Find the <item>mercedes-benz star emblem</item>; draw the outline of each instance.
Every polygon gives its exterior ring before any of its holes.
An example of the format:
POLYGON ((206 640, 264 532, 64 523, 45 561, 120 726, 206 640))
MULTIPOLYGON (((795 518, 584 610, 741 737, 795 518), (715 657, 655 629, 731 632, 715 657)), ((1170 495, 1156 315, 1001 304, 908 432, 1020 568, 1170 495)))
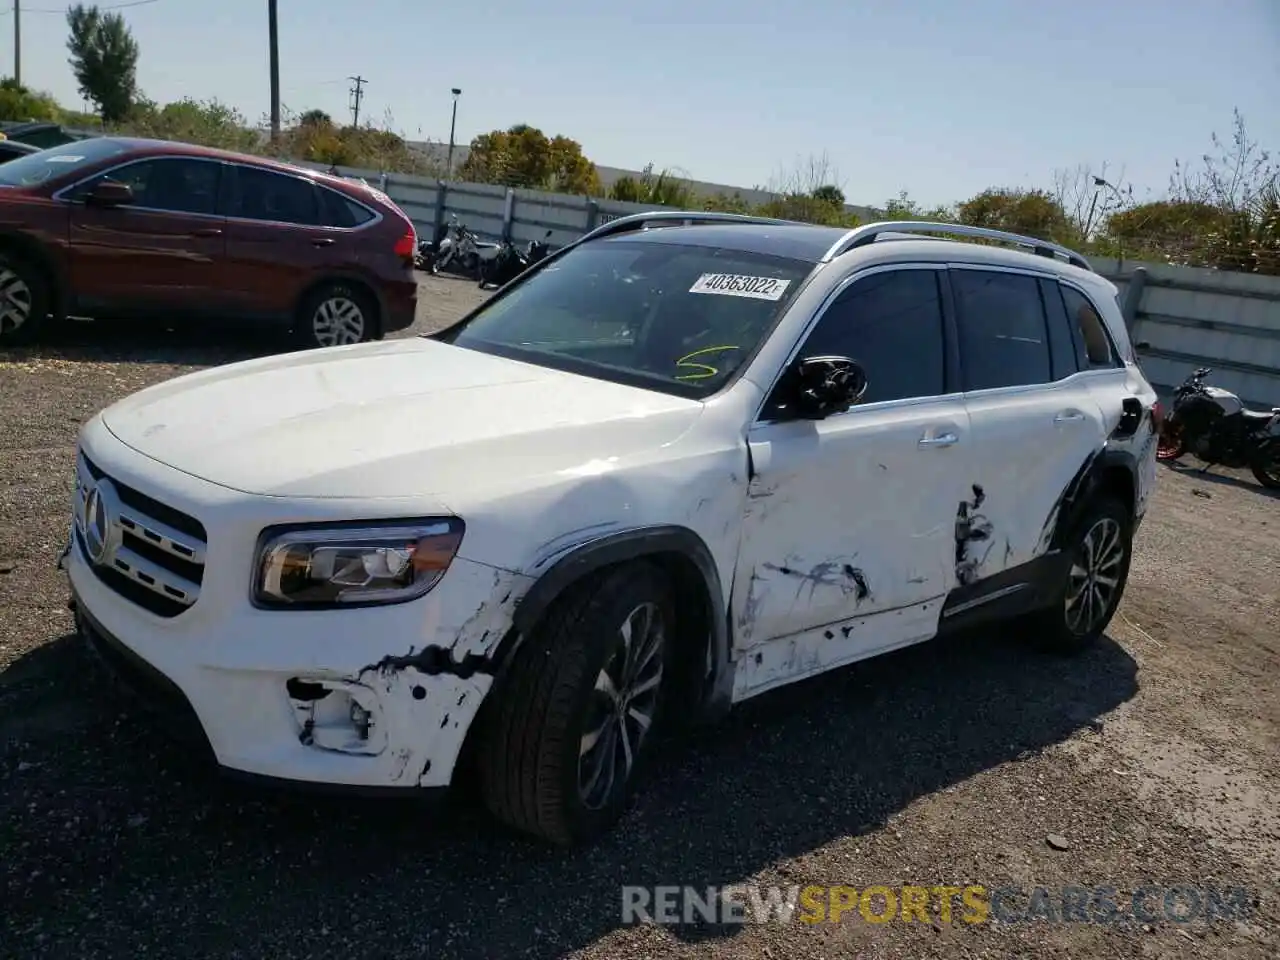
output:
POLYGON ((90 560, 95 564, 101 564, 109 560, 109 555, 113 553, 112 544, 116 518, 116 498, 114 489, 108 480, 104 479, 90 489, 84 508, 84 533, 86 552, 90 560))

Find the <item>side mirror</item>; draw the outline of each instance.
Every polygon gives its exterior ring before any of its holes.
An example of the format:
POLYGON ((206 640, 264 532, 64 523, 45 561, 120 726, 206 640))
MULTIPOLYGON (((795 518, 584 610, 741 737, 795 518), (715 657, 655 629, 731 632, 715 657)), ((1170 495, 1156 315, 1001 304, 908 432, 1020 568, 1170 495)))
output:
POLYGON ((832 414, 844 412, 861 400, 868 387, 868 379, 862 366, 850 358, 835 356, 817 356, 800 359, 793 366, 791 372, 791 406, 796 414, 807 419, 822 419, 832 414))
POLYGON ((112 207, 130 204, 134 201, 134 195, 132 189, 128 184, 111 180, 102 180, 97 183, 86 196, 86 202, 95 206, 112 207))

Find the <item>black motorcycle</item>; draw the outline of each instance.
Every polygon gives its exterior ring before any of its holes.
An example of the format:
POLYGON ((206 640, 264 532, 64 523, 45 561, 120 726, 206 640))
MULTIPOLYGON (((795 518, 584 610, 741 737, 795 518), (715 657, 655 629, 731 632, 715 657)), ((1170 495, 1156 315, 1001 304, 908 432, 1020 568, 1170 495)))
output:
POLYGON ((1219 464, 1234 469, 1249 467, 1262 486, 1280 490, 1280 407, 1267 412, 1248 409, 1235 393, 1204 383, 1211 368, 1199 368, 1192 373, 1176 391, 1170 411, 1163 419, 1157 444, 1157 460, 1164 462, 1174 461, 1189 452, 1205 463, 1202 473, 1219 464))
POLYGON ((531 241, 523 253, 516 248, 509 240, 504 240, 496 257, 489 261, 481 263, 479 284, 482 289, 492 286, 501 287, 512 280, 529 267, 547 256, 549 249, 546 239, 551 236, 552 231, 548 230, 542 240, 531 241))

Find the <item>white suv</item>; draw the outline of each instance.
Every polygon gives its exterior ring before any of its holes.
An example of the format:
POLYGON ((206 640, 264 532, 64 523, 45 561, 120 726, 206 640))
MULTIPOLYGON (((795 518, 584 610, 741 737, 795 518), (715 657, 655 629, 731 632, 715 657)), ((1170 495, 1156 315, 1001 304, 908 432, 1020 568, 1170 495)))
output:
POLYGON ((557 843, 586 841, 609 827, 622 812, 660 722, 719 718, 731 705, 781 685, 978 622, 1020 617, 1030 639, 1071 652, 1097 639, 1124 591, 1132 539, 1154 488, 1154 392, 1137 367, 1113 287, 1075 253, 1037 240, 976 228, 901 222, 840 229, 718 214, 663 213, 614 220, 532 268, 452 327, 430 337, 326 349, 212 368, 147 389, 94 416, 81 431, 71 543, 64 558, 81 630, 96 650, 194 718, 223 769, 275 779, 354 787, 441 788, 473 768, 487 805, 504 822, 557 843))

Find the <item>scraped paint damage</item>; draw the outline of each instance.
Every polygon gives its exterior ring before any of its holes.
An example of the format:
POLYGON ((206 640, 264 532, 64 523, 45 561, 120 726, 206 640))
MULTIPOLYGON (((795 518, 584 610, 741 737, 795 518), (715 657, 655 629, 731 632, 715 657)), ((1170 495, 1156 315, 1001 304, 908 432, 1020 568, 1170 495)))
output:
POLYGON ((978 484, 972 484, 972 499, 959 501, 955 523, 955 575, 959 585, 965 586, 977 581, 981 569, 991 551, 993 527, 984 514, 978 512, 986 498, 984 488, 978 484))
POLYGON ((509 630, 520 585, 518 575, 492 569, 490 583, 476 582, 474 589, 489 594, 464 621, 456 624, 438 623, 430 635, 456 638, 450 648, 432 644, 400 654, 390 654, 345 678, 299 678, 289 682, 289 698, 299 725, 299 742, 321 750, 380 758, 384 766, 386 783, 397 786, 447 786, 467 731, 493 683, 494 655, 509 630))

